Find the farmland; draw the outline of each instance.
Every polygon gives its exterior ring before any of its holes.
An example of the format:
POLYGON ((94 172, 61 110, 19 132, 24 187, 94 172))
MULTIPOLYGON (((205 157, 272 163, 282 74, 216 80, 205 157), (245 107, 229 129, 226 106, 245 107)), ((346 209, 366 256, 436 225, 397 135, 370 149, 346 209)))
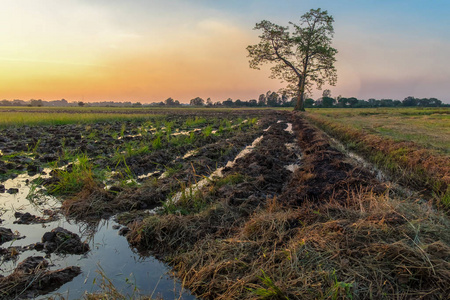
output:
POLYGON ((187 299, 245 299, 432 298, 445 298, 450 292, 450 223, 448 218, 449 196, 448 110, 318 110, 302 114, 285 111, 261 110, 181 109, 103 109, 76 108, 65 110, 43 109, 1 112, 0 157, 1 179, 4 193, 0 194, 2 227, 0 298, 29 297, 47 293, 67 298, 100 297, 105 293, 112 297, 147 295, 187 299), (48 282, 57 275, 65 279, 48 290, 40 290, 36 282, 48 282), (68 242, 76 244, 77 253, 62 250, 68 242), (48 267, 41 258, 28 259, 44 255, 54 264, 48 267), (64 237, 62 244, 48 237, 64 237))
POLYGON ((450 109, 446 108, 403 108, 393 109, 380 108, 376 109, 313 109, 311 112, 337 122, 349 124, 353 127, 358 129, 362 129, 369 133, 391 138, 396 141, 411 141, 425 148, 432 149, 448 155, 450 154, 450 109))

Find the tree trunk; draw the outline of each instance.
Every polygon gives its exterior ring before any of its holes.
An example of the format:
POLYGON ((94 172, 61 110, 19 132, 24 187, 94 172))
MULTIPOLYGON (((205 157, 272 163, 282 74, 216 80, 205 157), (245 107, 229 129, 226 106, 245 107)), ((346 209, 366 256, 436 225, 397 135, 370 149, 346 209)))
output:
POLYGON ((305 111, 304 106, 304 85, 302 80, 300 78, 299 86, 298 84, 297 99, 296 105, 294 108, 295 111, 305 111))

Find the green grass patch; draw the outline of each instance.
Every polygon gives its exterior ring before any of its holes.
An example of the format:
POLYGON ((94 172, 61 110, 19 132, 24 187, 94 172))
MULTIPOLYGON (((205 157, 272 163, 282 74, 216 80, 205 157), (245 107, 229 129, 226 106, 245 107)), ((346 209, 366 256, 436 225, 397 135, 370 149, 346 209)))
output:
POLYGON ((78 193, 84 189, 88 185, 92 185, 99 181, 101 177, 99 172, 94 169, 94 165, 92 163, 86 155, 81 155, 77 157, 77 161, 73 163, 69 169, 60 169, 56 170, 57 174, 58 181, 52 185, 48 190, 50 194, 55 195, 70 195, 78 193))

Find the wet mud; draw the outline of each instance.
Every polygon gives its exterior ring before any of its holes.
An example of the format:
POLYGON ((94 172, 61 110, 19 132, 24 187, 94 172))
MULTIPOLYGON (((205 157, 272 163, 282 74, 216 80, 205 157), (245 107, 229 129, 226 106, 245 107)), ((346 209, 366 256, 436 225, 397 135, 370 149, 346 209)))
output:
POLYGON ((295 173, 283 194, 283 199, 291 204, 301 205, 305 200, 315 203, 322 203, 327 201, 334 200, 345 202, 351 194, 362 189, 370 190, 377 194, 381 194, 385 192, 387 188, 386 184, 376 179, 370 171, 351 163, 346 155, 331 146, 330 141, 323 133, 303 119, 295 116, 291 117, 295 131, 298 133, 298 143, 300 148, 303 149, 303 156, 302 163, 295 173))
POLYGON ((43 295, 55 290, 81 273, 81 268, 73 266, 62 269, 50 271, 48 270, 49 262, 42 257, 38 256, 33 257, 29 257, 19 263, 13 273, 5 277, 0 277, 0 299, 32 299, 39 295, 43 295))

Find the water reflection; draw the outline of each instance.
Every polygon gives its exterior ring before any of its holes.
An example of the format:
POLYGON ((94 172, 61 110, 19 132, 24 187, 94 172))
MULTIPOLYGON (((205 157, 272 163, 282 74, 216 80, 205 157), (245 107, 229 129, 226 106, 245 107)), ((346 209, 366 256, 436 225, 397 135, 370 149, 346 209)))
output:
MULTIPOLYGON (((30 183, 40 175, 30 176, 23 174, 16 178, 8 180, 2 183, 6 189, 17 188, 19 193, 14 194, 0 193, 0 217, 3 221, 0 226, 19 232, 23 238, 1 244, 2 248, 25 246, 40 242, 43 234, 57 227, 61 227, 79 235, 83 241, 87 241, 91 249, 88 253, 81 255, 67 255, 51 253, 48 258, 52 271, 70 266, 80 266, 83 273, 64 285, 52 294, 62 296, 66 299, 79 299, 87 292, 95 292, 100 290, 102 280, 110 281, 118 291, 128 295, 134 295, 138 292, 147 295, 160 296, 166 299, 196 299, 187 291, 183 290, 180 283, 168 274, 169 268, 164 264, 150 256, 143 256, 132 250, 124 237, 118 235, 118 224, 112 220, 101 220, 96 223, 76 222, 67 219, 61 215, 59 219, 51 222, 36 224, 15 224, 14 212, 28 213, 45 218, 44 209, 58 210, 60 203, 56 198, 47 196, 39 193, 40 186, 30 183)), ((26 250, 18 253, 12 260, 1 260, 0 265, 0 274, 6 276, 12 273, 17 264, 30 256, 44 256, 45 253, 34 250, 26 250)), ((47 299, 49 295, 45 295, 37 299, 47 299)))

